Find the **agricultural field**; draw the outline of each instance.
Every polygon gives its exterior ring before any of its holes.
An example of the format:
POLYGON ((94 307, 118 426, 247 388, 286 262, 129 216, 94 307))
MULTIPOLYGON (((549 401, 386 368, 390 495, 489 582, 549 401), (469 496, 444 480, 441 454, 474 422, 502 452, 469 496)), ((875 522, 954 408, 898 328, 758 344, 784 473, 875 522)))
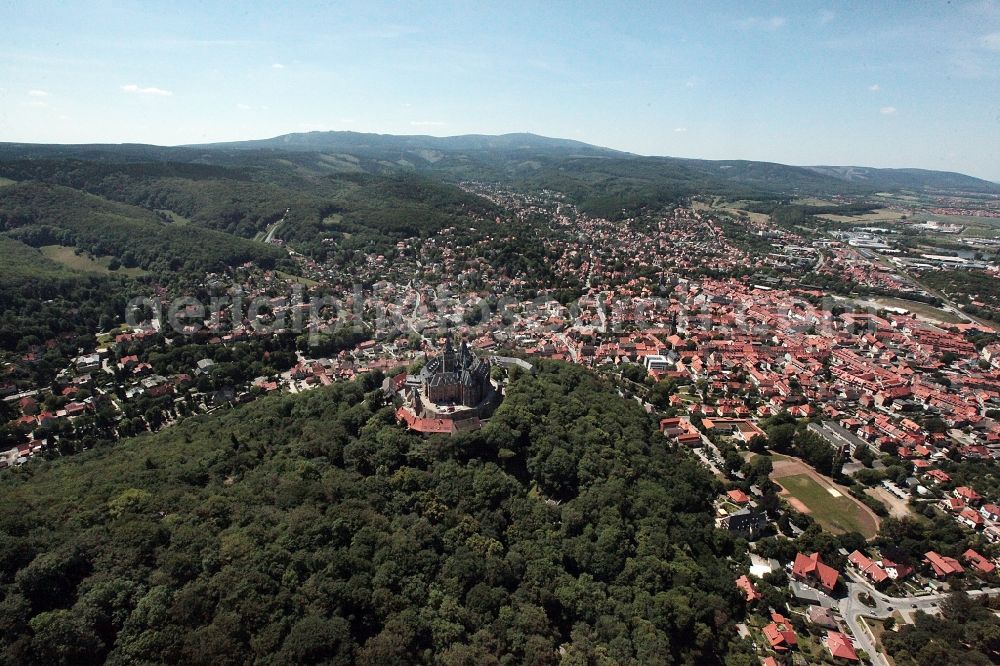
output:
POLYGON ((852 223, 871 223, 887 221, 896 221, 907 217, 908 214, 888 209, 877 209, 868 213, 857 215, 849 215, 821 214, 816 216, 821 219, 835 222, 852 223))
POLYGON ((711 210, 718 212, 727 213, 737 217, 742 216, 747 217, 756 223, 764 224, 770 220, 769 215, 763 213, 751 212, 743 209, 742 206, 756 202, 742 201, 728 202, 715 198, 711 204, 698 201, 691 202, 693 209, 698 211, 711 210))
POLYGON ((834 206, 839 204, 835 201, 814 197, 802 197, 792 201, 793 204, 808 206, 834 206))
POLYGON ((849 495, 847 490, 834 484, 801 461, 791 458, 775 456, 774 470, 769 478, 783 488, 779 494, 798 511, 808 514, 825 529, 835 534, 841 534, 852 531, 859 532, 867 538, 875 537, 880 522, 874 512, 849 495))

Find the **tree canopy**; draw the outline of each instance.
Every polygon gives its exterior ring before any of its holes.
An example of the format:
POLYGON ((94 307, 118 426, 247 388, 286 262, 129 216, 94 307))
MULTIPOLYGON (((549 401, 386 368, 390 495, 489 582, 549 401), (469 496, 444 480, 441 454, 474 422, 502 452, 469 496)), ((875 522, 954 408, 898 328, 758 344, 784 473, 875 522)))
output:
POLYGON ((610 385, 580 367, 551 362, 516 380, 495 416, 482 431, 424 440, 395 424, 392 408, 373 398, 378 376, 294 396, 275 396, 229 411, 194 417, 170 429, 64 459, 25 466, 0 481, 5 510, 0 518, 2 662, 19 664, 176 662, 193 663, 588 663, 611 660, 626 663, 721 663, 732 644, 732 610, 739 600, 724 560, 734 544, 713 529, 709 502, 717 483, 691 459, 671 451, 653 421, 636 403, 619 398, 610 385))

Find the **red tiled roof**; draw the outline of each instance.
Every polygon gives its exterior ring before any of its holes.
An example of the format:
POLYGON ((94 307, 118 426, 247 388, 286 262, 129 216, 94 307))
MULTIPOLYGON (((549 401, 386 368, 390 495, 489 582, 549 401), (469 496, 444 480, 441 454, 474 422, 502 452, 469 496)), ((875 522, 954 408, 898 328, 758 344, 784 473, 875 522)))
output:
POLYGON ((797 638, 794 632, 785 624, 772 623, 763 627, 763 632, 771 647, 778 651, 785 651, 797 645, 797 638))
POLYGON ((925 554, 925 559, 932 567, 936 575, 940 577, 946 576, 952 574, 964 572, 964 569, 956 559, 949 557, 940 555, 934 551, 930 551, 925 554))
POLYGON ((762 598, 760 594, 756 589, 752 582, 746 575, 741 575, 735 582, 738 588, 742 590, 747 601, 750 602, 758 600, 762 598))
POLYGON ((962 558, 967 562, 973 565, 979 572, 986 574, 991 573, 997 567, 985 557, 973 549, 969 549, 963 553, 962 558))
POLYGON ((832 656, 836 658, 846 659, 852 661, 859 661, 850 637, 842 633, 831 630, 828 630, 827 639, 827 646, 832 656))
POLYGON ((797 553, 796 558, 793 564, 793 575, 800 578, 813 578, 818 582, 828 591, 832 591, 836 586, 839 576, 839 572, 821 561, 819 553, 818 552, 808 556, 801 553, 797 553))
POLYGON ((969 487, 965 486, 960 486, 955 489, 956 494, 961 497, 962 497, 968 501, 977 501, 983 499, 976 491, 969 487))
POLYGON ((889 578, 888 573, 880 566, 859 551, 856 550, 849 555, 848 560, 875 583, 879 583, 883 582, 889 578))
POLYGON ((746 503, 750 501, 750 498, 742 490, 738 489, 734 489, 727 492, 727 496, 734 502, 740 504, 746 503))
POLYGON ((967 507, 961 511, 960 516, 977 526, 982 525, 984 520, 981 514, 973 508, 967 507))

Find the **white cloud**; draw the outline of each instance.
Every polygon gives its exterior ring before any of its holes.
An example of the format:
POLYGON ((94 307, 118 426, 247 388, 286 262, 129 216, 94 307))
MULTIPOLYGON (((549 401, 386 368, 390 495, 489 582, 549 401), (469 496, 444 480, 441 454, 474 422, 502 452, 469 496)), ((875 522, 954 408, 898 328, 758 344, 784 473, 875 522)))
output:
POLYGON ((253 107, 249 105, 242 103, 238 103, 236 106, 237 109, 246 111, 247 110, 251 110, 253 107))
POLYGON ((50 106, 45 101, 37 100, 32 100, 26 103, 26 106, 33 108, 47 108, 50 106))
POLYGON ((876 83, 869 86, 868 85, 868 90, 872 92, 877 92, 881 90, 880 85, 876 83))
POLYGON ((828 10, 823 10, 820 15, 820 24, 825 25, 833 21, 836 16, 835 12, 828 10))
POLYGON ((750 17, 737 23, 738 27, 745 29, 750 29, 770 31, 774 31, 784 27, 787 23, 787 18, 782 16, 775 16, 770 18, 750 17))
POLYGON ((986 35, 981 38, 981 42, 984 48, 989 50, 1000 51, 1000 32, 995 32, 986 35))
POLYGON ((439 127, 444 126, 448 123, 442 121, 420 120, 422 121, 410 121, 410 126, 427 127, 439 127))
POLYGON ((883 115, 892 115, 896 114, 897 110, 895 107, 891 106, 880 107, 880 113, 883 115))
POLYGON ((46 91, 38 89, 33 89, 28 91, 28 96, 33 97, 46 97, 50 94, 46 91))
POLYGON ((688 128, 684 127, 676 127, 673 131, 677 133, 684 133, 688 131, 688 128))
POLYGON ((124 92, 144 95, 165 96, 170 96, 174 93, 170 91, 155 87, 143 87, 133 84, 122 85, 121 88, 124 92))
POLYGON ((279 70, 285 69, 285 65, 280 63, 273 63, 271 66, 272 69, 279 70))

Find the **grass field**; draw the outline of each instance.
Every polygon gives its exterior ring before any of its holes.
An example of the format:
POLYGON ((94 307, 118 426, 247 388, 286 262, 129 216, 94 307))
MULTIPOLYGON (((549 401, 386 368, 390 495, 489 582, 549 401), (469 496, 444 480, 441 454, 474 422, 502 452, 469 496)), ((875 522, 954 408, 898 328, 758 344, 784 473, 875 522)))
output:
POLYGON ((9 179, 1 177, 0 178, 0 187, 12 185, 16 183, 16 181, 9 179))
POLYGON ((804 198, 799 198, 792 201, 793 204, 809 206, 827 206, 838 205, 836 201, 827 200, 815 197, 802 197, 804 198))
POLYGON ((856 531, 868 538, 874 537, 877 532, 877 523, 874 517, 852 498, 836 489, 831 485, 822 485, 809 474, 792 474, 773 479, 786 491, 788 497, 798 501, 808 509, 808 513, 825 529, 835 534, 856 531))
POLYGON ((965 320, 954 314, 928 304, 920 302, 894 298, 885 297, 881 297, 874 300, 878 303, 888 307, 902 308, 908 310, 918 317, 922 317, 946 324, 963 322, 965 320))
POLYGON ((887 209, 877 209, 866 214, 850 216, 843 215, 827 214, 818 215, 819 218, 837 222, 849 222, 847 223, 862 222, 892 221, 901 219, 906 214, 887 209))
POLYGON ((293 281, 308 287, 317 286, 319 282, 300 276, 294 275, 281 271, 275 271, 276 274, 285 279, 293 281))
POLYGON ((738 217, 743 216, 747 217, 756 223, 763 224, 769 222, 770 216, 766 214, 747 211, 741 208, 740 204, 753 203, 744 201, 730 202, 726 202, 717 198, 710 204, 699 201, 692 202, 692 208, 696 211, 712 210, 731 214, 738 217))
POLYGON ((185 225, 190 224, 190 220, 187 218, 171 210, 167 209, 157 209, 157 212, 161 213, 169 217, 172 223, 181 226, 185 225))
MULTIPOLYGON (((80 271, 104 274, 113 273, 108 267, 112 257, 100 257, 96 259, 85 253, 76 254, 75 248, 61 245, 48 245, 40 248, 44 256, 69 268, 80 271)), ((144 275, 145 271, 139 268, 130 268, 120 267, 115 273, 132 277, 144 275)))
POLYGON ((343 215, 338 213, 334 213, 324 217, 321 224, 325 227, 333 227, 341 223, 343 219, 343 215))

